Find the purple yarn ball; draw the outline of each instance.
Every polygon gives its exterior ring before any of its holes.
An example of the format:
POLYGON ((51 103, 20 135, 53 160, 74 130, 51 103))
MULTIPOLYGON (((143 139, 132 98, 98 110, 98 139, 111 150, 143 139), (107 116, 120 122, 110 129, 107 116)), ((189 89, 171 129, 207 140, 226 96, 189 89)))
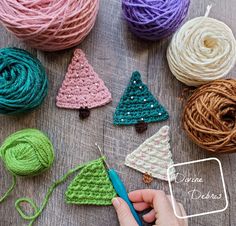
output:
POLYGON ((141 38, 151 40, 159 40, 164 38, 170 35, 176 31, 186 16, 189 8, 190 0, 122 0, 122 8, 124 16, 129 26, 131 31, 136 35, 141 38))

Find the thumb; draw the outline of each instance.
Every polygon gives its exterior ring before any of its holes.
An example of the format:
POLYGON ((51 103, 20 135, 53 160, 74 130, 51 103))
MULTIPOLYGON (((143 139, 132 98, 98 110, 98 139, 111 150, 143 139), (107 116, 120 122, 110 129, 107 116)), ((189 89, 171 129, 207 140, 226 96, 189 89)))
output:
POLYGON ((112 199, 112 203, 117 213, 117 215, 119 220, 120 226, 138 226, 138 225, 131 212, 128 205, 127 204, 122 198, 117 197, 112 199))

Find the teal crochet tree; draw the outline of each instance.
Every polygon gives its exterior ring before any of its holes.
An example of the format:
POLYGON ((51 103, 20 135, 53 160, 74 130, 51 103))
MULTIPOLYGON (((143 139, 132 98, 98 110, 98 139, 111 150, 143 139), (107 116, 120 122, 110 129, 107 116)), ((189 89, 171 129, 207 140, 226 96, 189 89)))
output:
POLYGON ((125 91, 123 96, 122 96, 114 114, 114 125, 135 125, 136 130, 139 134, 147 130, 147 123, 154 122, 163 121, 168 119, 169 115, 165 108, 158 102, 149 90, 147 86, 142 82, 140 73, 137 71, 133 72, 133 73, 128 86, 125 91))

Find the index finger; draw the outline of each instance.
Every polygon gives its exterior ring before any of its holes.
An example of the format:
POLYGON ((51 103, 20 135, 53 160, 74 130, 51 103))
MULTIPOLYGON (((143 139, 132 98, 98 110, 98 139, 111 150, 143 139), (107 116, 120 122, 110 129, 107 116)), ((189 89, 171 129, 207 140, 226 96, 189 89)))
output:
POLYGON ((145 202, 151 204, 153 204, 153 202, 155 198, 155 196, 159 195, 162 196, 166 194, 163 191, 151 189, 143 189, 141 190, 137 190, 133 191, 128 194, 129 198, 132 202, 145 202))
POLYGON ((165 213, 172 213, 173 215, 173 210, 171 204, 168 199, 164 191, 160 190, 148 189, 144 189, 142 190, 137 190, 129 193, 129 199, 133 202, 135 203, 140 202, 144 202, 149 204, 152 205, 155 210, 161 214, 162 214, 164 211, 165 215, 168 215, 165 213))

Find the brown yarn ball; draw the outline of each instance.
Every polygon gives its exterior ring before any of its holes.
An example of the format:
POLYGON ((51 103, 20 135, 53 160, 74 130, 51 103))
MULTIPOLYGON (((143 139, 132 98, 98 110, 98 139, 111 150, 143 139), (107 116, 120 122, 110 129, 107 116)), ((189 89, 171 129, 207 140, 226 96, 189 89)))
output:
POLYGON ((183 118, 183 124, 184 128, 188 135, 196 144, 205 149, 212 152, 219 153, 225 153, 236 152, 236 80, 230 79, 224 80, 217 80, 206 84, 198 88, 192 95, 188 100, 186 105, 184 109, 183 118))

